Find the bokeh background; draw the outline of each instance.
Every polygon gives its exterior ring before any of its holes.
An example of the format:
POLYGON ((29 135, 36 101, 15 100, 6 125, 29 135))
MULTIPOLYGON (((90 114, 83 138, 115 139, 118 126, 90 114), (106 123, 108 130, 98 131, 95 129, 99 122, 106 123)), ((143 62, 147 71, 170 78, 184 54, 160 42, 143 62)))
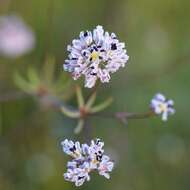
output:
MULTIPOLYGON (((70 183, 65 181, 62 175, 66 170, 66 163, 69 159, 62 151, 60 143, 64 138, 79 139, 85 143, 85 137, 82 132, 78 137, 72 133, 77 121, 66 118, 59 112, 47 106, 47 102, 36 97, 25 94, 15 83, 15 72, 25 75, 28 69, 32 67, 41 74, 45 62, 51 55, 55 60, 55 77, 60 78, 58 88, 67 84, 70 79, 69 75, 61 70, 67 55, 66 47, 72 39, 77 37, 81 30, 92 29, 98 24, 103 25, 106 30, 115 32, 121 41, 126 43, 130 61, 126 67, 113 75, 110 84, 100 85, 97 102, 109 96, 114 96, 114 103, 108 110, 113 112, 120 111, 143 112, 148 110, 150 100, 156 92, 161 92, 175 101, 176 114, 165 123, 159 118, 151 118, 143 120, 130 120, 127 126, 122 125, 116 121, 104 118, 91 118, 89 122, 92 127, 92 137, 101 137, 105 142, 105 149, 116 162, 115 168, 111 175, 111 179, 107 180, 97 174, 93 174, 91 180, 78 189, 141 190, 188 190, 190 186, 190 148, 190 121, 189 117, 190 99, 190 67, 189 63, 190 59, 190 1, 186 0, 98 0, 91 1, 87 0, 34 0, 30 1, 18 0, 0 0, 0 12, 1 16, 13 14, 19 15, 34 32, 36 39, 35 48, 29 53, 15 59, 3 56, 0 57, 0 190, 50 190, 77 189, 70 183)), ((68 103, 75 105, 76 101, 72 91, 72 81, 68 89, 59 92, 59 96, 68 103), (63 96, 69 92, 68 96, 63 96)), ((89 94, 91 90, 84 90, 85 97, 89 94)), ((47 78, 42 81, 46 83, 47 78)))

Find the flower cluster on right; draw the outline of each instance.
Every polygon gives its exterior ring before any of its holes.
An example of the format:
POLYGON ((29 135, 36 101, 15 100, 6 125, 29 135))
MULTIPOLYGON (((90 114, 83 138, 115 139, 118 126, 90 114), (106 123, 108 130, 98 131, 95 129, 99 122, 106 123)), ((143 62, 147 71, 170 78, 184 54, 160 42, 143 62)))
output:
POLYGON ((170 99, 166 99, 166 98, 163 94, 159 93, 155 95, 151 101, 151 108, 155 114, 160 115, 162 115, 162 119, 163 121, 167 121, 168 117, 168 115, 171 115, 175 113, 175 110, 173 106, 174 106, 174 101, 170 99))
POLYGON ((64 175, 65 180, 69 181, 74 182, 76 186, 81 186, 85 181, 89 181, 90 179, 89 173, 94 170, 98 170, 99 174, 102 175, 108 179, 110 178, 109 172, 111 172, 113 168, 114 164, 107 155, 104 154, 104 148, 103 150, 104 143, 100 139, 92 140, 90 146, 86 144, 82 144, 81 146, 79 142, 74 142, 67 139, 60 143, 63 147, 63 151, 67 154, 73 158, 73 160, 68 162, 67 165, 67 171, 64 175))

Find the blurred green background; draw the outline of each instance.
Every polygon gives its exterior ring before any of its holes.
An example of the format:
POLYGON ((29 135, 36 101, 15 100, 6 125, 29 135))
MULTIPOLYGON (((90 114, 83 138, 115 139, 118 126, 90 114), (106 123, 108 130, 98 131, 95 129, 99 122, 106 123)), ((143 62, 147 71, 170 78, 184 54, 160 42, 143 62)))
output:
MULTIPOLYGON (((189 116, 190 100, 190 67, 189 63, 190 57, 190 1, 186 0, 99 0, 92 1, 86 0, 34 0, 30 1, 18 0, 0 0, 0 11, 1 15, 15 14, 20 15, 36 34, 36 47, 30 54, 16 59, 10 59, 0 56, 0 190, 50 190, 77 189, 70 183, 65 181, 62 175, 66 170, 66 163, 69 159, 62 151, 60 143, 64 138, 79 139, 85 143, 85 138, 82 133, 78 136, 73 135, 73 130, 76 125, 76 121, 68 119, 58 112, 47 108, 32 96, 20 95, 21 91, 15 84, 13 75, 16 71, 24 74, 28 67, 34 67, 40 73, 47 56, 55 56, 56 64, 56 76, 63 76, 62 86, 69 79, 69 75, 62 71, 62 65, 67 56, 66 46, 70 43, 72 39, 77 37, 81 30, 92 29, 98 24, 103 25, 106 30, 117 34, 120 40, 126 43, 130 60, 128 66, 112 75, 111 83, 99 86, 98 100, 102 100, 108 96, 113 96, 115 101, 108 111, 121 111, 142 112, 147 110, 151 99, 156 92, 161 92, 175 101, 176 114, 164 124, 159 117, 142 120, 130 120, 126 127, 115 121, 104 118, 93 118, 89 121, 92 126, 92 137, 101 137, 105 142, 105 149, 116 162, 115 168, 111 175, 111 179, 107 180, 97 174, 93 174, 91 180, 78 189, 143 190, 188 190, 190 186, 190 148, 190 121, 189 116)), ((75 96, 69 96, 68 103, 75 104, 75 96)), ((89 94, 90 90, 85 90, 85 97, 89 94)))

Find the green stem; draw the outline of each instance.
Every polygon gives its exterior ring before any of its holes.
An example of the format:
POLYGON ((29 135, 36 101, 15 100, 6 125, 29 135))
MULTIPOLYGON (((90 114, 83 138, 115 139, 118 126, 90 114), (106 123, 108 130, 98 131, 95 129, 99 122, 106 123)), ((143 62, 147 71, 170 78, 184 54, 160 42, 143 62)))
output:
POLYGON ((72 118, 76 118, 74 119, 79 118, 80 118, 80 112, 77 110, 72 110, 65 106, 61 106, 60 110, 61 110, 62 113, 68 117, 72 118))
POLYGON ((134 113, 120 112, 116 113, 115 116, 117 119, 123 118, 130 119, 143 119, 148 118, 156 115, 155 114, 155 113, 151 111, 147 111, 149 112, 141 113, 134 113))
POLYGON ((82 130, 84 126, 84 120, 82 119, 80 119, 75 129, 74 128, 74 133, 77 134, 79 134, 82 130))
POLYGON ((97 93, 95 91, 89 98, 85 106, 86 109, 88 110, 92 107, 95 102, 97 93))
POLYGON ((113 100, 113 98, 111 97, 109 98, 102 103, 98 104, 100 105, 94 106, 94 107, 90 109, 90 113, 92 114, 103 111, 105 109, 112 104, 113 100))
POLYGON ((134 113, 124 112, 108 113, 99 113, 91 114, 90 116, 100 117, 105 118, 116 119, 125 124, 127 124, 127 120, 132 119, 144 119, 149 118, 157 115, 154 112, 150 111, 143 113, 134 113))
POLYGON ((78 104, 80 108, 83 107, 84 107, 85 103, 84 104, 84 99, 82 93, 81 87, 80 86, 76 86, 76 92, 78 104))

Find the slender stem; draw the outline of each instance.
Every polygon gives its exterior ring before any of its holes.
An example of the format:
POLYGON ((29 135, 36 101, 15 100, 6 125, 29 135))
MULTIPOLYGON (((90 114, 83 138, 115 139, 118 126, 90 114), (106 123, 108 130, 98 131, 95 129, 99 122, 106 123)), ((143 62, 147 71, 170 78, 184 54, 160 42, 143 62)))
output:
POLYGON ((94 94, 96 93, 98 88, 100 85, 100 81, 97 81, 95 86, 93 87, 92 91, 88 97, 86 98, 88 99, 94 94))
POLYGON ((84 105, 85 105, 83 96, 82 91, 80 86, 76 86, 76 91, 77 99, 79 107, 80 108, 84 107, 84 105))
POLYGON ((78 123, 75 129, 74 128, 74 133, 77 134, 79 134, 82 130, 84 126, 84 120, 83 119, 79 119, 78 123))
POLYGON ((87 102, 86 103, 85 108, 88 110, 92 107, 95 102, 97 94, 96 91, 89 97, 89 98, 87 102))
POLYGON ((73 118, 75 119, 80 118, 80 112, 76 110, 72 110, 67 107, 62 105, 60 109, 63 114, 64 114, 68 117, 73 118))
POLYGON ((155 116, 154 112, 150 111, 143 113, 135 113, 121 112, 117 112, 115 115, 115 116, 118 120, 120 118, 133 119, 143 119, 148 118, 154 116, 155 116))
POLYGON ((84 124, 83 137, 84 137, 86 142, 89 143, 90 143, 91 139, 93 139, 93 129, 91 124, 88 119, 86 119, 84 124))
POLYGON ((109 98, 103 102, 95 106, 90 109, 90 113, 95 113, 100 112, 105 109, 109 106, 110 106, 113 101, 113 98, 111 97, 109 98))
POLYGON ((89 115, 90 118, 92 116, 97 117, 101 117, 105 118, 116 119, 120 121, 121 122, 126 124, 127 122, 127 120, 132 119, 144 119, 149 118, 155 116, 155 113, 151 111, 147 111, 149 112, 141 113, 134 113, 124 112, 108 113, 97 113, 89 115))

